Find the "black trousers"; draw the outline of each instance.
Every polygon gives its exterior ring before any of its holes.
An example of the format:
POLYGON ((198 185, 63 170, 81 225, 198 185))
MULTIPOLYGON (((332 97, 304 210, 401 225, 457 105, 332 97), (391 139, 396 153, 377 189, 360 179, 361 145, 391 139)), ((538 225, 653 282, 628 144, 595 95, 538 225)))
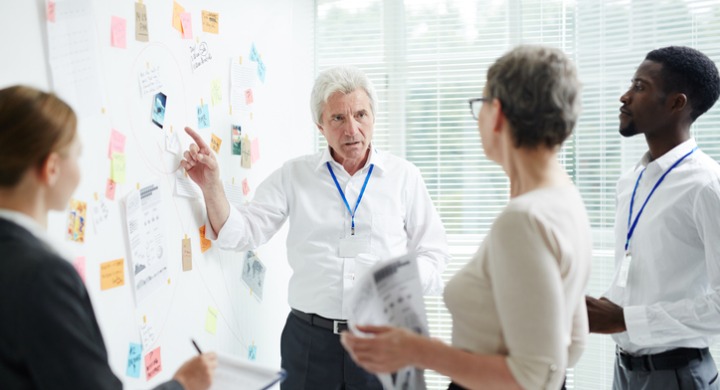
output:
POLYGON ((376 376, 358 367, 342 346, 338 335, 327 329, 311 325, 290 313, 287 319, 281 338, 281 347, 282 367, 287 373, 287 377, 281 384, 281 390, 382 390, 382 386, 376 376))
MULTIPOLYGON (((448 388, 448 390, 465 390, 464 388, 452 382, 451 382, 448 388)), ((560 390, 566 390, 565 381, 564 381, 560 390)))

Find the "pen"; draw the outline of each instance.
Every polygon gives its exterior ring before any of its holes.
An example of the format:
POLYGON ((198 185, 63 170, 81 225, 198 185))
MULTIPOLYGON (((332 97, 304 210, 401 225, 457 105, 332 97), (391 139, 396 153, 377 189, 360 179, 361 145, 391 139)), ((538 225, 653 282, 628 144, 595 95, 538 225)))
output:
POLYGON ((197 344, 194 339, 191 339, 191 341, 196 350, 197 350, 198 354, 202 354, 201 350, 197 344))

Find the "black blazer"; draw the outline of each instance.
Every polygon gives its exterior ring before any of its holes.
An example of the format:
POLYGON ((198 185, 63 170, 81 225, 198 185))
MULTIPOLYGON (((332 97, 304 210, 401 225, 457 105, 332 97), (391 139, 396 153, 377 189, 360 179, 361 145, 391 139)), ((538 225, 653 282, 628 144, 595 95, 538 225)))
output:
MULTIPOLYGON (((0 389, 122 389, 122 383, 111 370, 104 342, 86 288, 73 266, 50 249, 47 245, 21 226, 0 217, 0 389)), ((161 385, 158 389, 183 389, 177 381, 171 381, 161 385)))

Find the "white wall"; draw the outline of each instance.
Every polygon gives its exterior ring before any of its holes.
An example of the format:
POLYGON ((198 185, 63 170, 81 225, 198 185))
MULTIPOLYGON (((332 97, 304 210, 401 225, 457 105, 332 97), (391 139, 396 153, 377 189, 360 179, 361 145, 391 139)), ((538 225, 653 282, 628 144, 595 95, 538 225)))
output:
MULTIPOLYGON (((160 64, 169 103, 176 107, 165 120, 177 130, 186 125, 197 128, 196 107, 201 99, 209 104, 209 81, 220 77, 223 87, 223 102, 210 110, 211 128, 199 131, 207 141, 212 131, 223 139, 220 157, 223 178, 239 183, 246 177, 253 189, 286 159, 313 151, 314 128, 309 111, 309 97, 313 75, 313 2, 308 0, 228 0, 178 1, 192 16, 194 34, 209 43, 214 60, 194 72, 190 68, 187 44, 171 26, 172 0, 146 1, 150 34, 149 44, 134 40, 134 0, 93 0, 93 18, 101 74, 98 86, 104 110, 80 117, 79 130, 84 146, 82 159, 83 178, 73 198, 88 202, 88 222, 85 243, 65 242, 75 256, 86 256, 86 283, 108 347, 111 367, 129 388, 148 388, 170 377, 182 362, 195 353, 188 339, 193 338, 205 349, 230 353, 245 358, 249 344, 257 345, 257 361, 280 367, 279 337, 287 312, 287 283, 290 271, 286 261, 285 228, 257 252, 267 268, 263 301, 258 301, 240 279, 244 253, 224 252, 214 247, 201 255, 197 229, 206 222, 201 201, 173 196, 174 180, 170 172, 179 159, 157 149, 160 130, 150 122, 151 96, 141 96, 137 84, 137 74, 145 62, 160 64), (124 227, 124 197, 137 184, 159 179, 163 187, 166 247, 169 254, 170 281, 142 305, 135 307, 129 269, 125 270, 125 286, 100 291, 100 263, 123 257, 128 269, 130 254, 124 227), (261 160, 249 170, 240 167, 239 157, 230 156, 229 61, 241 55, 246 59, 253 41, 267 66, 267 81, 256 90, 252 122, 243 128, 260 140, 261 160), (127 135, 127 184, 117 186, 116 201, 110 201, 110 220, 96 233, 90 212, 96 192, 102 198, 110 171, 107 149, 112 127, 127 135), (143 315, 151 316, 160 335, 163 371, 147 384, 143 368, 139 380, 125 376, 129 342, 141 342, 137 319, 143 315), (127 21, 127 49, 110 47, 110 16, 124 17, 127 21), (202 33, 200 10, 220 12, 220 35, 202 33), (193 271, 181 271, 181 240, 185 234, 192 239, 193 271), (219 309, 217 334, 213 335, 204 330, 208 305, 219 309)), ((0 87, 21 83, 45 89, 52 89, 48 59, 44 0, 0 2, 0 42, 6 54, 0 64, 0 87)), ((54 237, 64 241, 66 212, 52 215, 49 230, 54 237)), ((183 144, 188 145, 190 139, 184 135, 183 144)))

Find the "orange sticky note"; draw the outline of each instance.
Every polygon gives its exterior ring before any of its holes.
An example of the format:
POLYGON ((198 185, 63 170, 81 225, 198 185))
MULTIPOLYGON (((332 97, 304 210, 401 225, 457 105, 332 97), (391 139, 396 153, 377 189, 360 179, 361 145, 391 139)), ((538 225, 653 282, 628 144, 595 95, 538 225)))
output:
POLYGON ((56 18, 55 19, 56 11, 55 13, 56 7, 56 6, 55 2, 51 0, 52 1, 48 1, 46 10, 47 20, 50 22, 55 22, 56 18))
POLYGON ((126 19, 115 16, 112 16, 111 23, 111 46, 121 48, 126 48, 126 19))
POLYGON ((222 141, 219 137, 214 134, 211 134, 211 148, 214 152, 219 153, 219 151, 222 141))
POLYGON ((77 257, 73 262, 73 265, 77 271, 84 283, 85 281, 85 266, 86 262, 84 256, 79 256, 81 257, 77 257))
POLYGON ((219 13, 213 12, 202 10, 202 30, 209 33, 218 34, 219 30, 219 13))
POLYGON ((185 39, 191 39, 193 38, 192 29, 191 14, 188 12, 184 12, 180 14, 181 25, 182 27, 182 38, 185 39))
POLYGON ((180 15, 185 11, 183 7, 177 3, 178 2, 173 1, 173 10, 172 27, 181 32, 183 31, 180 15))
POLYGON ((259 152, 259 140, 258 138, 254 138, 251 143, 251 164, 255 164, 260 157, 259 152))
POLYGON ((116 183, 111 179, 108 179, 107 182, 105 195, 107 199, 112 200, 114 200, 115 194, 116 183))
POLYGON ((162 368, 161 355, 160 346, 159 346, 153 350, 146 355, 145 356, 145 363, 147 379, 148 381, 161 372, 162 368))
POLYGON ((203 253, 210 249, 212 245, 212 242, 208 239, 207 239, 205 235, 206 231, 206 225, 204 225, 199 228, 200 235, 201 249, 201 253, 203 253))
POLYGON ((192 254, 191 243, 190 238, 184 238, 182 241, 182 267, 183 271, 187 271, 192 270, 192 254))
POLYGON ((124 285, 124 258, 101 263, 100 268, 101 290, 106 290, 124 285))
POLYGON ((249 194, 250 190, 249 184, 247 178, 245 178, 242 183, 242 190, 244 195, 246 196, 249 194))

